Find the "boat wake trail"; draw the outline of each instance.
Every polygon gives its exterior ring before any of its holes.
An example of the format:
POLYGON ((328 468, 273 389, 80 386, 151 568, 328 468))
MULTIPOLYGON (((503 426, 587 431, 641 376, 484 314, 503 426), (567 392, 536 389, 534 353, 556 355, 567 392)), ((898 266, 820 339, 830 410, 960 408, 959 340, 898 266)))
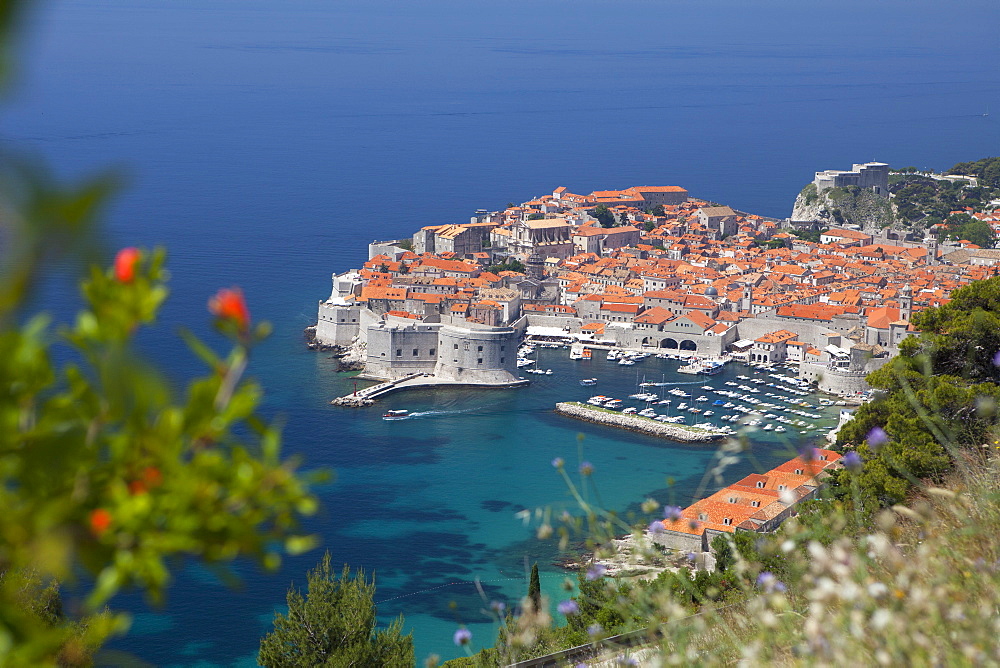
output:
POLYGON ((476 409, 468 408, 470 409, 452 410, 433 410, 412 412, 407 415, 407 419, 413 418, 434 417, 455 415, 467 413, 471 412, 476 409))

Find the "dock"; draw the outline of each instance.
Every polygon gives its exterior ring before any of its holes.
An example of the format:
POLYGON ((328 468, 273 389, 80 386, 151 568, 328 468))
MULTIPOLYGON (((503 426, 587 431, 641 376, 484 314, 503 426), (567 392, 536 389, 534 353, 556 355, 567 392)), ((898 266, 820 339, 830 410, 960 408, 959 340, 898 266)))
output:
POLYGON ((710 443, 726 437, 725 433, 678 424, 660 422, 640 416, 625 415, 614 411, 594 407, 578 402, 561 402, 556 404, 555 413, 598 424, 615 427, 687 443, 710 443))
POLYGON ((373 405, 377 399, 395 391, 413 389, 467 387, 507 389, 526 386, 531 382, 527 380, 519 380, 508 383, 499 384, 491 383, 473 383, 445 380, 428 373, 415 373, 399 378, 383 382, 348 395, 336 398, 331 401, 331 405, 350 407, 363 407, 373 405))

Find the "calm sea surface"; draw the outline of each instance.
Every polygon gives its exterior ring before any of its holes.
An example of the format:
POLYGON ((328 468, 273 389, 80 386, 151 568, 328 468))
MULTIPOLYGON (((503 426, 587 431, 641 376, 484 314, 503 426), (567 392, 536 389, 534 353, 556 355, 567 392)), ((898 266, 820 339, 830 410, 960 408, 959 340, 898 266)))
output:
MULTIPOLYGON (((489 598, 513 600, 524 591, 524 564, 538 559, 554 594, 560 578, 548 564, 554 554, 513 516, 520 508, 564 507, 569 496, 548 462, 557 455, 578 463, 578 432, 605 506, 626 511, 647 496, 686 504, 699 488, 715 453, 565 420, 550 413, 555 400, 586 398, 579 377, 599 376, 598 393, 632 393, 637 374, 690 382, 673 371, 677 362, 649 360, 624 371, 602 359, 570 364, 564 351, 542 351, 542 366, 555 370, 525 390, 394 395, 376 409, 352 411, 327 406, 351 381, 332 372, 329 357, 304 350, 300 334, 330 290, 330 274, 362 263, 369 240, 407 235, 421 225, 464 221, 478 207, 493 209, 565 186, 576 192, 650 184, 682 184, 695 195, 781 218, 814 171, 870 160, 938 168, 1000 152, 999 5, 993 0, 945 3, 914 0, 871 3, 600 1, 462 2, 161 0, 90 2, 41 2, 24 36, 22 68, 0 117, 2 149, 43 156, 58 174, 74 178, 112 165, 125 185, 108 212, 108 246, 165 244, 169 249, 173 296, 146 344, 179 379, 200 370, 174 335, 182 322, 208 335, 205 299, 220 286, 243 286, 255 318, 273 321, 276 334, 257 351, 252 370, 267 388, 266 412, 284 418, 287 450, 302 456, 307 466, 335 468, 337 481, 321 491, 323 511, 309 523, 336 560, 378 572, 380 609, 386 619, 402 613, 415 636, 418 656, 457 654, 450 640, 457 623, 468 623, 478 643, 492 640, 473 581, 479 578, 489 598), (429 413, 409 421, 382 422, 379 412, 398 406, 429 413)), ((149 610, 138 596, 122 596, 115 603, 136 613, 133 631, 114 645, 159 665, 249 665, 291 580, 301 583, 321 551, 288 561, 276 575, 240 563, 243 589, 230 592, 199 567, 181 568, 166 608, 149 610)), ((791 446, 760 436, 749 459, 727 472, 728 480, 781 460, 791 446)), ((64 316, 75 308, 74 293, 57 270, 43 286, 40 304, 64 316)))

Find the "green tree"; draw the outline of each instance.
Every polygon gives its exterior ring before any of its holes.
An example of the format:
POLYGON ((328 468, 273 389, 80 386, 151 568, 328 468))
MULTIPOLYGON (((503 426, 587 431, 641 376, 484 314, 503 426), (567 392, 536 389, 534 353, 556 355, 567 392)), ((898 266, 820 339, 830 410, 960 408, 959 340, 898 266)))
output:
POLYGON ((880 398, 857 409, 854 418, 837 433, 840 446, 857 449, 865 461, 864 469, 856 474, 836 476, 841 495, 849 494, 847 483, 857 482, 857 499, 866 511, 903 501, 916 479, 938 479, 951 468, 963 451, 979 449, 999 423, 997 408, 1000 404, 1000 371, 993 358, 1000 349, 1000 276, 973 283, 953 292, 950 303, 922 311, 913 316, 913 323, 922 333, 917 337, 909 337, 900 343, 900 355, 867 377, 868 383, 882 392, 880 398))
POLYGON ((529 214, 527 219, 530 220, 540 220, 545 218, 544 214, 539 212, 529 214))
POLYGON ((945 234, 947 238, 967 240, 983 248, 993 248, 996 242, 995 234, 988 223, 977 219, 965 213, 950 215, 945 221, 947 228, 945 234))
POLYGON ((505 271, 510 271, 520 273, 525 273, 525 266, 521 261, 515 258, 510 258, 505 262, 488 266, 486 270, 492 273, 497 273, 505 271))
POLYGON ((398 242, 398 246, 404 250, 413 251, 413 247, 414 248, 412 239, 404 239, 398 242))
POLYGON ((537 562, 533 564, 530 574, 528 592, 527 596, 532 601, 535 610, 541 610, 541 592, 539 572, 537 562))
POLYGON ((617 226, 617 221, 613 213, 605 205, 601 204, 594 208, 591 215, 599 222, 602 227, 608 228, 617 226))
POLYGON ((292 586, 287 593, 288 613, 275 615, 274 630, 261 640, 258 663, 268 667, 302 668, 316 666, 402 667, 415 665, 412 635, 402 636, 403 617, 399 617, 387 628, 378 630, 374 598, 375 588, 374 575, 369 582, 363 570, 353 575, 346 564, 338 577, 331 567, 331 557, 328 551, 318 566, 308 573, 306 597, 292 586))
POLYGON ((665 217, 666 213, 663 205, 658 204, 651 209, 651 214, 658 217, 665 217))

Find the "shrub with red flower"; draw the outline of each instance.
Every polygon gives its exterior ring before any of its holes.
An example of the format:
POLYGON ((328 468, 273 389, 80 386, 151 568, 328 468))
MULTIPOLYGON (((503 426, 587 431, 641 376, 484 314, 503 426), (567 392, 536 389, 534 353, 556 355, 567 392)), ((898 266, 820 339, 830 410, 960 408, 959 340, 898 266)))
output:
POLYGON ((131 283, 135 277, 136 267, 141 258, 141 251, 134 247, 128 247, 120 250, 116 256, 114 266, 114 271, 115 277, 119 282, 126 283, 131 283))
POLYGON ((211 313, 221 320, 233 322, 241 332, 247 331, 250 323, 250 315, 242 292, 238 287, 229 289, 220 289, 209 301, 208 307, 211 313))

